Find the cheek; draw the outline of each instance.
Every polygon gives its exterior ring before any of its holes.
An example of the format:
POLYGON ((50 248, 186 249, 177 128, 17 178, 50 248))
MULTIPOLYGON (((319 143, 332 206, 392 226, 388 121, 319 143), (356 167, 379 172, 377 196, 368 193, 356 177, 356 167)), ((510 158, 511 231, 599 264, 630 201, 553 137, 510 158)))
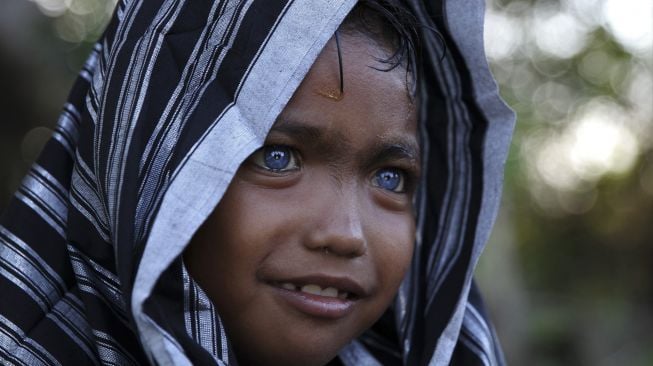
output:
POLYGON ((210 260, 211 271, 220 268, 226 282, 239 282, 252 280, 263 262, 272 254, 279 251, 296 232, 298 225, 298 220, 296 199, 282 191, 262 188, 241 179, 237 175, 216 210, 207 221, 199 234, 193 241, 201 242, 205 252, 199 254, 206 263, 210 260))
POLYGON ((375 266, 383 288, 384 297, 388 297, 393 298, 411 262, 414 248, 415 236, 415 227, 413 215, 406 213, 404 214, 396 214, 387 220, 378 220, 382 224, 377 226, 378 233, 370 244, 374 253, 375 266))
POLYGON ((288 209, 288 202, 293 202, 291 197, 285 197, 280 192, 260 188, 241 180, 236 177, 210 220, 214 223, 215 231, 222 233, 226 245, 242 253, 243 251, 250 252, 265 251, 266 243, 271 242, 271 237, 277 235, 276 231, 282 231, 286 225, 288 209))
POLYGON ((215 210, 194 236, 184 254, 184 259, 191 276, 196 279, 214 301, 220 302, 226 294, 236 302, 244 302, 253 295, 252 286, 246 286, 255 276, 258 265, 271 250, 269 237, 273 234, 271 229, 278 225, 275 220, 278 216, 272 215, 267 204, 248 191, 248 186, 242 184, 235 178, 215 210))

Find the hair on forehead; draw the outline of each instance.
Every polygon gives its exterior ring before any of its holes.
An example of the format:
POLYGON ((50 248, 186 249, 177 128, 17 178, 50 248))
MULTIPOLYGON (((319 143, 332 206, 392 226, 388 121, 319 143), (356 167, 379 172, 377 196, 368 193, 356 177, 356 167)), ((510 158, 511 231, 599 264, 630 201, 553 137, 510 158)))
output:
POLYGON ((380 71, 390 71, 402 66, 406 71, 406 79, 407 85, 412 85, 410 92, 411 97, 416 97, 417 85, 421 76, 421 67, 422 31, 427 33, 424 37, 434 36, 440 40, 442 47, 442 53, 440 60, 444 59, 447 49, 444 37, 435 29, 418 21, 406 1, 398 0, 359 0, 340 26, 339 31, 353 35, 361 35, 376 43, 380 47, 388 50, 389 54, 388 58, 376 58, 381 63, 388 66, 384 68, 374 68, 380 71))
MULTIPOLYGON (((397 0, 360 0, 347 16, 338 30, 346 34, 364 36, 378 46, 388 51, 388 57, 376 59, 387 67, 371 67, 380 71, 391 71, 399 67, 403 68, 406 72, 406 84, 409 88, 411 98, 416 96, 418 81, 420 77, 420 71, 419 64, 422 41, 418 30, 424 28, 417 20, 405 2, 397 0)), ((441 38, 437 31, 433 30, 437 36, 441 38)))
POLYGON ((340 31, 349 34, 357 34, 365 36, 379 46, 391 50, 390 57, 379 61, 388 64, 388 71, 400 66, 404 66, 408 69, 414 69, 413 64, 416 58, 416 47, 419 43, 419 36, 416 29, 416 20, 410 11, 400 1, 382 0, 360 0, 347 16, 340 27, 340 31))

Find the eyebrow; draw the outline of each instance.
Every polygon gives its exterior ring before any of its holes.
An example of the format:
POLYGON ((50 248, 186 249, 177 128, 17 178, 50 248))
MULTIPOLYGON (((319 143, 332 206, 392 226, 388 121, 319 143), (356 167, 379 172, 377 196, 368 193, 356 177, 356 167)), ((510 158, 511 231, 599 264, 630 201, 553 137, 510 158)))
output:
POLYGON ((318 142, 321 144, 326 144, 335 143, 334 139, 330 139, 325 136, 326 134, 322 128, 307 125, 302 123, 280 118, 273 126, 270 131, 270 133, 276 132, 295 138, 301 141, 309 141, 313 143, 318 142))
MULTIPOLYGON (((279 119, 269 132, 274 133, 278 133, 292 138, 316 149, 320 154, 328 154, 335 162, 351 160, 353 156, 353 143, 343 134, 337 131, 329 131, 324 128, 315 126, 310 126, 303 123, 287 119, 279 119)), ((364 165, 373 165, 379 162, 394 160, 405 160, 415 165, 419 168, 420 150, 416 140, 412 138, 405 138, 401 136, 385 138, 381 138, 374 146, 367 150, 372 152, 366 155, 370 157, 365 159, 364 165)))
POLYGON ((375 146, 372 160, 375 161, 384 161, 401 159, 402 160, 408 160, 411 162, 415 162, 419 161, 419 149, 412 143, 401 141, 394 141, 392 142, 382 142, 375 146))

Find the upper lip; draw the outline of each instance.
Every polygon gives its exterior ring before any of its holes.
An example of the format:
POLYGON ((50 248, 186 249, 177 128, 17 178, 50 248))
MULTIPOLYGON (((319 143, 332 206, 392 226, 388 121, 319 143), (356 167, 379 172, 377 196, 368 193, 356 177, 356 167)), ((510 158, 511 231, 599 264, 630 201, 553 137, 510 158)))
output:
POLYGON ((323 288, 332 287, 337 289, 340 291, 345 291, 353 295, 358 298, 367 296, 367 292, 363 286, 355 280, 347 276, 332 275, 324 274, 309 274, 293 277, 284 277, 270 281, 276 284, 287 283, 291 283, 300 287, 305 285, 312 284, 317 285, 323 288))

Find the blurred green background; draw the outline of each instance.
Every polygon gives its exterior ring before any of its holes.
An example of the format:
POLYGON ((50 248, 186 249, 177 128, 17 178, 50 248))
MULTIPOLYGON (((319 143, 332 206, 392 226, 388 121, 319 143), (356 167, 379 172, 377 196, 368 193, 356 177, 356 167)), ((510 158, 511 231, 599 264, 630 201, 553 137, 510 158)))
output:
MULTIPOLYGON (((485 39, 488 57, 505 99, 517 111, 518 123, 507 165, 503 205, 492 237, 476 273, 511 365, 653 365, 653 0, 489 0, 485 39)), ((0 106, 3 115, 0 121, 0 206, 2 210, 49 135, 78 70, 111 14, 116 0, 1 0, 0 9, 0 106)))

